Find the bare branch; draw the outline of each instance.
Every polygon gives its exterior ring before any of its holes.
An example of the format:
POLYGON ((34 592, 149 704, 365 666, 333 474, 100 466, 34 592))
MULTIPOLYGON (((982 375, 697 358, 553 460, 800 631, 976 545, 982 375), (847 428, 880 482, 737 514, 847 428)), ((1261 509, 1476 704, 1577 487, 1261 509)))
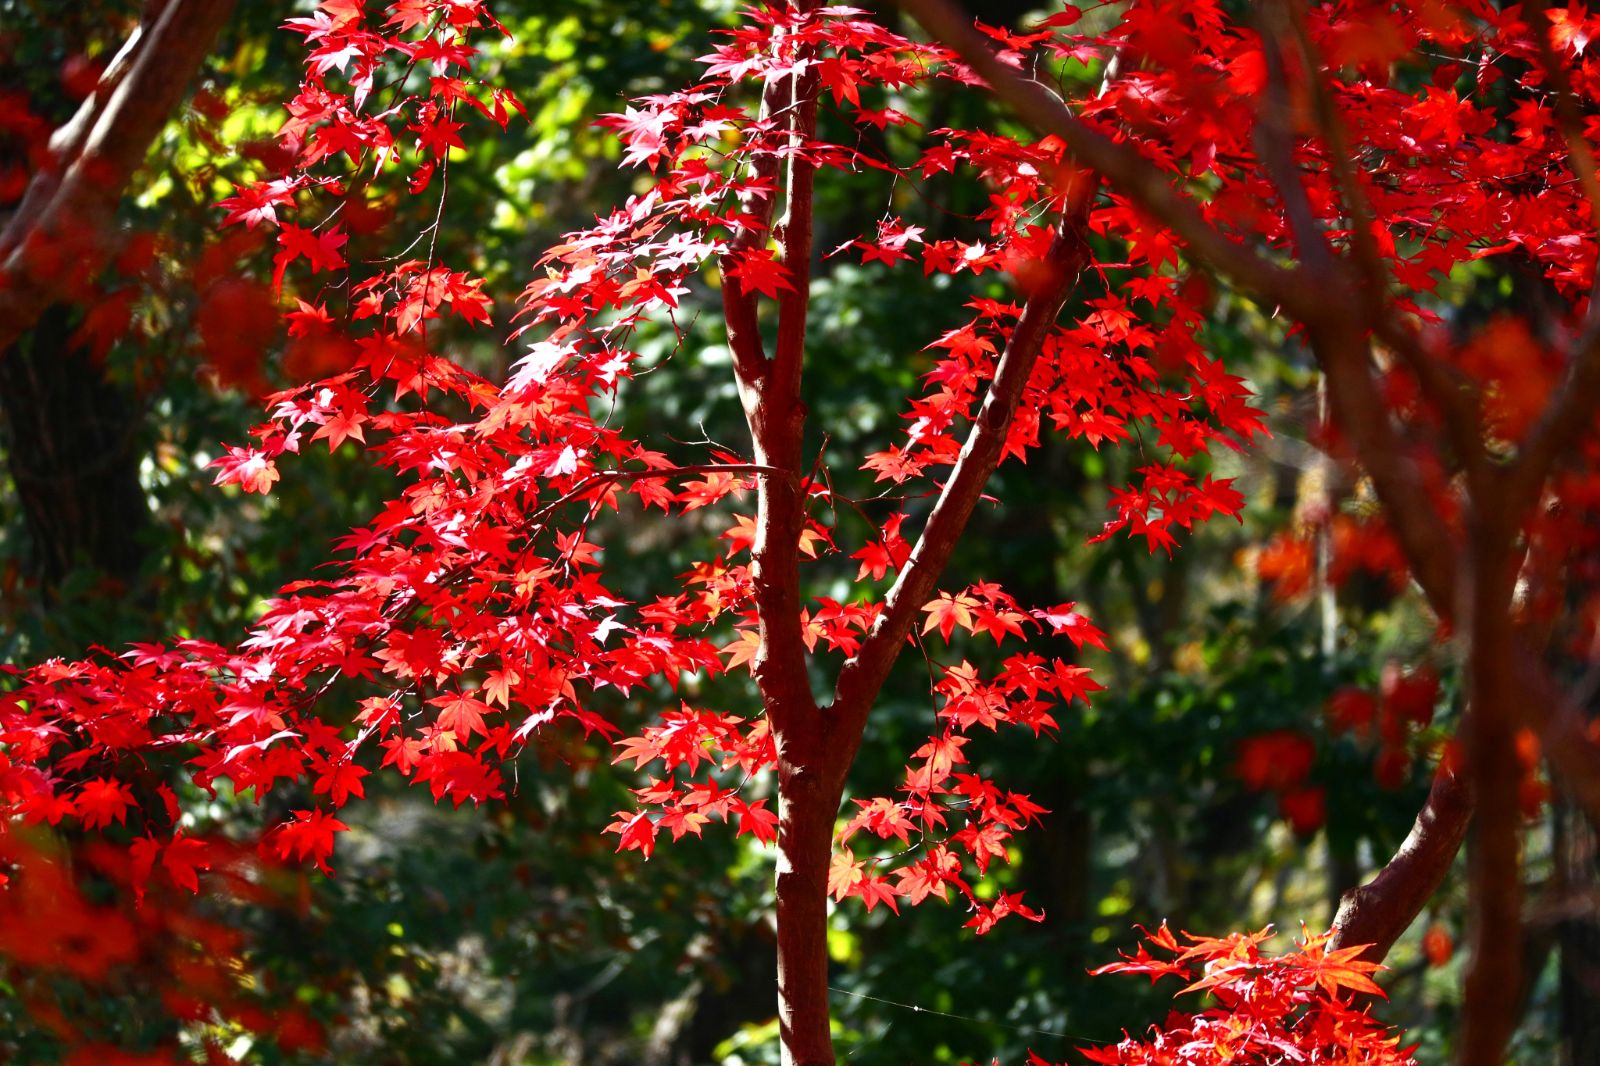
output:
POLYGON ((1441 770, 1436 776, 1428 797, 1406 838, 1382 870, 1366 884, 1351 889, 1342 896, 1334 922, 1336 947, 1368 945, 1363 956, 1370 961, 1382 961, 1402 933, 1412 924, 1448 874, 1464 840, 1473 807, 1471 794, 1464 779, 1441 770))
POLYGON ((118 55, 126 70, 108 89, 104 85, 52 141, 55 166, 36 176, 0 238, 0 352, 9 347, 34 324, 46 307, 68 296, 84 277, 95 276, 112 251, 105 234, 127 185, 171 115, 232 11, 232 0, 170 0, 150 27, 142 27, 118 55), (72 269, 44 269, 44 262, 71 263, 72 269))
POLYGON ((1262 98, 1255 132, 1258 152, 1283 203, 1298 254, 1310 279, 1322 285, 1340 282, 1342 266, 1325 232, 1319 223, 1304 186, 1300 170, 1294 159, 1294 133, 1288 79, 1284 60, 1282 39, 1289 33, 1284 24, 1289 19, 1283 3, 1273 3, 1260 8, 1263 27, 1263 50, 1268 80, 1268 91, 1262 98))
POLYGON ((1444 621, 1454 621, 1458 554, 1453 535, 1431 503, 1421 474, 1394 428, 1370 368, 1370 345, 1357 324, 1347 324, 1343 329, 1314 329, 1309 332, 1310 345, 1326 377, 1334 418, 1355 446, 1358 459, 1369 476, 1415 577, 1434 612, 1444 621))

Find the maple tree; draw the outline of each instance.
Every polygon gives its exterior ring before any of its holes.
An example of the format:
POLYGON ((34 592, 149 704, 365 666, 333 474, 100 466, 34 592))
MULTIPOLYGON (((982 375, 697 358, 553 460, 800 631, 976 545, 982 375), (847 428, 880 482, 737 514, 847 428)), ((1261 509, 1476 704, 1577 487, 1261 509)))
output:
POLYGON ((1583 64, 1586 13, 1531 4, 1501 11, 1467 7, 1376 13, 1355 32, 1286 4, 1264 12, 1255 68, 1267 93, 1255 134, 1263 193, 1283 208, 1272 224, 1297 261, 1273 263, 1228 237, 1193 201, 1181 199, 1143 158, 1094 129, 988 56, 980 40, 943 3, 910 4, 943 39, 952 41, 1030 122, 1060 135, 1091 165, 1172 230, 1189 255, 1293 314, 1326 376, 1336 427, 1372 482, 1410 570, 1442 625, 1457 632, 1468 680, 1462 756, 1447 758, 1410 837, 1375 881, 1348 894, 1335 921, 1340 937, 1384 949, 1442 880, 1471 820, 1472 944, 1460 1053, 1462 1062, 1498 1062, 1516 1016, 1504 982, 1520 974, 1521 886, 1518 831, 1533 761, 1518 752, 1541 749, 1564 786, 1593 820, 1596 814, 1595 743, 1580 701, 1562 691, 1546 658, 1587 624, 1570 613, 1568 578, 1583 571, 1584 505, 1569 493, 1585 480, 1600 346, 1600 313, 1589 296, 1595 273, 1591 229, 1600 189, 1581 109, 1591 90, 1583 64), (1452 336, 1417 298, 1438 285, 1437 271, 1468 258, 1527 253, 1571 311, 1536 324, 1507 317, 1466 340, 1452 336), (1495 117, 1449 86, 1449 65, 1415 96, 1348 81, 1349 68, 1399 58, 1416 42, 1431 38, 1457 55, 1480 51, 1477 84, 1518 79, 1503 106, 1521 120, 1500 141, 1495 117), (1543 174, 1538 202, 1568 222, 1555 245, 1519 224, 1496 228, 1483 213, 1530 202, 1501 165, 1513 157, 1543 174), (1409 256, 1397 237, 1415 237, 1416 211, 1426 214, 1425 238, 1409 256), (1522 69, 1507 75, 1490 62, 1516 56, 1522 69), (1441 197, 1439 189, 1459 180, 1472 186, 1466 193, 1441 197), (1407 389, 1399 404, 1380 389, 1407 389), (1481 247, 1485 232, 1506 238, 1481 247))
MULTIPOLYGON (((264 794, 304 784, 311 799, 261 837, 262 858, 330 868, 344 808, 377 770, 392 770, 456 805, 503 799, 509 763, 562 724, 616 740, 615 759, 649 775, 606 830, 640 856, 718 823, 776 848, 779 1025, 786 1063, 831 1063, 826 942, 828 899, 876 909, 960 900, 975 931, 1039 911, 983 877, 1043 806, 976 770, 970 753, 1004 725, 1040 737, 1099 687, 1075 654, 1107 638, 1075 604, 1030 603, 948 565, 997 467, 1024 463, 1050 434, 1091 447, 1137 447, 1142 460, 1091 542, 1125 536, 1166 554, 1199 522, 1240 515, 1244 495, 1204 462, 1213 449, 1249 449, 1264 417, 1206 343, 1217 285, 1278 309, 1322 367, 1331 404, 1325 446, 1361 466, 1385 516, 1348 539, 1378 568, 1404 560, 1468 676, 1462 746, 1447 750, 1413 834, 1373 882, 1350 891, 1331 932, 1280 963, 1263 961, 1252 937, 1199 942, 1174 964, 1117 963, 1157 975, 1201 959, 1221 1006, 1184 1025, 1276 1048, 1371 1038, 1369 1062, 1404 1060, 1348 998, 1441 883, 1472 819, 1473 933, 1461 1061, 1497 1062, 1511 1029, 1520 922, 1519 819, 1538 791, 1536 750, 1590 815, 1600 814, 1595 737, 1557 678, 1594 645, 1588 525, 1600 354, 1592 226, 1600 198, 1587 113, 1597 94, 1584 11, 1480 5, 1265 4, 1242 24, 1222 4, 1150 2, 1054 13, 1023 32, 979 25, 943 0, 904 0, 932 41, 902 35, 863 11, 802 0, 752 9, 709 56, 697 85, 640 99, 603 120, 647 180, 628 202, 545 253, 511 316, 525 350, 504 382, 486 380, 437 350, 438 327, 496 321, 485 278, 435 255, 454 152, 483 121, 505 128, 521 105, 473 71, 482 36, 505 32, 483 0, 326 1, 287 24, 308 47, 306 75, 280 137, 293 162, 224 200, 225 222, 275 238, 273 286, 290 294, 289 333, 329 375, 271 396, 269 420, 217 462, 217 482, 269 494, 304 446, 357 444, 399 482, 390 503, 340 542, 333 574, 288 584, 236 646, 189 638, 14 671, 0 705, 0 793, 22 824, 130 833, 127 890, 201 887, 201 871, 231 877, 239 850, 212 836, 155 768, 182 761, 188 791, 264 794), (803 401, 812 271, 832 257, 962 279, 1004 272, 1015 298, 977 297, 927 343, 925 389, 906 399, 906 433, 856 460, 876 495, 851 495, 852 470, 830 468, 803 401), (612 417, 615 399, 643 369, 637 337, 676 318, 697 276, 715 289, 750 440, 745 448, 638 439, 612 417), (955 170, 980 176, 989 197, 961 237, 934 238, 896 199, 874 227, 833 248, 814 248, 816 182, 870 176, 912 190, 955 170), (724 526, 718 549, 653 600, 621 597, 606 570, 605 512, 681 518, 705 510, 724 526), (927 663, 937 724, 881 795, 846 796, 846 781, 889 673, 914 644, 927 663), (1442 318, 1451 270, 1493 256, 1525 257, 1562 306, 1544 319, 1507 314, 1472 332, 1442 318), (395 181, 440 205, 435 227, 385 259, 354 254, 368 200, 395 181), (1031 142, 1002 129, 922 129, 903 101, 940 85, 992 92, 1040 136, 1031 142), (1094 63, 1102 84, 1069 107, 1037 74, 1094 63), (615 723, 616 700, 651 701, 661 712, 633 737, 615 723), (707 681, 744 673, 755 696, 720 706, 707 681), (1009 653, 991 670, 972 649, 990 641, 1009 653), (852 599, 820 594, 840 574, 856 583, 852 599)), ((1241 753, 1239 774, 1305 829, 1322 818, 1303 737, 1262 735, 1241 753)), ((1389 753, 1431 718, 1439 687, 1421 668, 1385 678, 1381 696, 1341 692, 1328 715, 1349 729, 1379 722, 1389 753)), ((1101 1061, 1208 1061, 1159 1041, 1095 1053, 1101 1061)), ((12 252, 18 275, 43 276, 48 238, 12 252)), ((1284 543, 1270 565, 1293 573, 1297 545, 1284 543)))

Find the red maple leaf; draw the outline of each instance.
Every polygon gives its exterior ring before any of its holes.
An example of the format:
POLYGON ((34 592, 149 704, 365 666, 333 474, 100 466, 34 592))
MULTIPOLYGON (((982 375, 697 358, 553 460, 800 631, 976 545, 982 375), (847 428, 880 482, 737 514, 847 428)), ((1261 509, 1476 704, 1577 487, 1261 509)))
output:
POLYGON ((74 798, 74 805, 85 828, 94 829, 104 827, 113 821, 123 825, 128 810, 135 802, 132 792, 125 784, 105 778, 95 778, 84 783, 74 798))
POLYGON ((725 259, 725 276, 736 282, 740 292, 747 295, 755 292, 776 298, 782 291, 795 291, 789 268, 777 258, 773 250, 766 248, 756 248, 730 254, 725 259))
POLYGON ((282 861, 302 862, 310 859, 325 873, 332 873, 326 862, 334 850, 334 834, 350 829, 347 825, 320 809, 292 811, 293 821, 279 827, 263 844, 270 853, 282 861))
POLYGON ((454 733, 458 741, 465 742, 474 734, 486 736, 488 732, 483 719, 484 714, 493 713, 493 709, 489 704, 465 693, 452 693, 430 699, 429 703, 440 708, 436 721, 437 727, 454 733))
POLYGON ((921 632, 926 633, 936 628, 947 643, 958 625, 971 631, 976 625, 974 610, 981 607, 980 602, 963 593, 952 596, 949 592, 940 592, 939 597, 920 608, 928 615, 921 632))

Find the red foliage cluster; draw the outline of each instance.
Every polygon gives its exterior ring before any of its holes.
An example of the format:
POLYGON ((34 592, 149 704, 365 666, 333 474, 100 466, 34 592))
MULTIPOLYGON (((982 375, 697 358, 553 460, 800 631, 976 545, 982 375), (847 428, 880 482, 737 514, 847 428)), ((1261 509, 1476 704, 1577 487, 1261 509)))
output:
MULTIPOLYGON (((880 684, 858 655, 888 623, 923 613, 922 640, 1040 638, 990 671, 951 661, 934 664, 937 721, 894 795, 862 798, 842 832, 827 890, 872 906, 963 895, 980 933, 1005 913, 1037 917, 1012 894, 976 899, 966 869, 984 872, 1041 808, 967 768, 978 728, 1052 729, 1057 712, 1094 691, 1074 651, 1103 637, 1072 605, 1037 610, 977 575, 939 590, 940 571, 995 461, 1026 462, 1046 431, 1085 445, 1136 443, 1142 456, 1131 484, 1111 487, 1111 517, 1096 540, 1121 533, 1167 552, 1199 521, 1240 514, 1242 494, 1191 460, 1217 449, 1245 449, 1262 428, 1246 387, 1205 346, 1212 284, 1187 272, 1181 250, 1270 291, 1275 259, 1348 250, 1370 286, 1384 337, 1414 358, 1377 361, 1380 420, 1440 421, 1410 365, 1441 366, 1472 387, 1495 449, 1523 443, 1558 363, 1542 336, 1501 323, 1464 342, 1427 308, 1448 271, 1489 255, 1518 254, 1581 313, 1594 280, 1593 219, 1545 84, 1552 50, 1581 100, 1594 100, 1600 77, 1582 49, 1597 20, 1573 9, 1531 25, 1527 9, 1478 1, 1398 7, 1340 0, 1307 10, 1294 49, 1271 46, 1219 0, 1137 0, 1099 34, 1077 33, 1074 9, 1021 33, 985 26, 999 72, 1121 55, 1101 94, 1082 103, 1064 133, 1029 143, 986 129, 924 130, 894 103, 937 82, 983 83, 949 48, 903 37, 856 9, 802 2, 753 8, 714 50, 697 85, 639 100, 604 120, 648 178, 626 203, 547 251, 513 316, 528 347, 504 383, 489 382, 438 352, 436 324, 483 325, 495 314, 482 277, 433 257, 365 262, 349 254, 349 235, 384 210, 365 196, 367 173, 403 178, 412 195, 439 195, 472 111, 503 127, 520 107, 510 92, 470 76, 480 33, 502 31, 482 0, 326 0, 289 24, 308 44, 307 72, 279 141, 291 169, 235 191, 225 221, 275 233, 275 283, 298 293, 289 328, 307 367, 330 376, 272 397, 270 419, 218 462, 217 482, 264 494, 307 442, 356 442, 399 483, 378 515, 343 539, 328 575, 286 586, 237 645, 188 639, 12 672, 0 701, 0 798, 25 821, 133 833, 150 879, 192 888, 212 846, 178 832, 177 808, 134 804, 135 791, 160 786, 152 756, 178 754, 197 788, 254 794, 305 782, 313 799, 260 842, 263 855, 327 865, 346 805, 376 762, 458 804, 503 796, 502 767, 552 722, 615 738, 620 699, 664 709, 618 756, 655 774, 611 826, 622 848, 650 852, 663 828, 678 839, 718 818, 763 841, 773 834, 765 791, 784 727, 763 671, 780 654, 800 688, 840 658, 838 701, 796 731, 819 743, 836 719, 867 712, 880 684), (764 390, 790 395, 799 453, 798 380, 810 266, 810 179, 837 170, 910 187, 957 170, 978 176, 988 201, 951 236, 937 239, 893 210, 832 253, 931 275, 1009 274, 1023 303, 981 297, 927 347, 925 384, 907 403, 905 432, 859 462, 900 494, 865 507, 836 495, 823 463, 771 465, 764 390), (696 274, 719 289, 754 443, 750 456, 637 439, 605 413, 637 367, 640 329, 671 326, 696 274), (608 585, 604 544, 590 539, 592 519, 609 508, 679 517, 712 506, 728 517, 722 542, 665 594, 631 603, 608 585), (792 566, 872 579, 850 603, 793 594, 754 561, 775 550, 792 566), (760 714, 705 707, 683 677, 721 675, 748 664, 769 700, 760 714), (1082 286, 1066 317, 1029 299, 1070 282, 1055 251, 1070 244, 1103 288, 1082 286), (1487 89, 1510 77, 1524 92, 1508 134, 1487 89), (1072 138, 1102 147, 1110 190, 1072 161, 1072 138), (754 339, 772 302, 788 325, 771 360, 754 339), (855 131, 894 125, 916 147, 884 149, 855 131), (830 139, 799 118, 824 103, 839 121, 830 139), (337 684, 366 692, 353 711, 324 699, 337 684), (988 431, 998 460, 966 463, 988 431), (755 520, 731 510, 754 490, 761 500, 755 520), (778 497, 793 521, 769 523, 778 497), (1310 124, 1314 99, 1335 119, 1310 124)), ((1362 966, 1314 937, 1295 955, 1269 961, 1251 936, 1178 947, 1156 936, 1177 962, 1117 964, 1155 974, 1209 966, 1197 984, 1225 1001, 1149 1047, 1130 1042, 1105 1061, 1221 1061, 1233 1048, 1337 1047, 1372 1063, 1404 1061, 1339 995, 1368 989, 1362 966)), ((1526 527, 1529 585, 1550 587, 1577 547, 1593 547, 1600 496, 1580 478, 1556 478, 1561 505, 1538 509, 1526 527)), ((1302 787, 1310 759, 1298 737, 1276 736, 1245 753, 1240 766, 1302 830, 1320 822, 1320 796, 1302 787)), ((1438 450, 1408 456, 1408 489, 1451 534, 1461 519, 1461 484, 1438 450)), ((1393 733, 1433 706, 1425 679, 1398 675, 1383 695, 1393 733)), ((1369 569, 1396 561, 1380 537, 1356 530, 1345 554, 1369 569)), ((259 307, 261 292, 216 292, 216 316, 259 307)), ((1288 551, 1282 572, 1303 580, 1304 554, 1288 551)))
MULTIPOLYGON (((325 865, 344 823, 331 813, 362 792, 366 753, 456 804, 501 796, 501 765, 553 720, 616 736, 603 695, 750 664, 759 644, 747 562, 754 526, 736 513, 721 555, 686 576, 682 592, 631 605, 610 591, 587 524, 598 510, 628 505, 677 515, 739 498, 764 472, 724 452, 673 461, 593 413, 633 371, 629 340, 645 319, 671 317, 692 273, 720 263, 723 284, 774 297, 793 287, 789 270, 765 244, 733 241, 783 159, 910 180, 964 167, 979 172, 994 192, 971 239, 923 243, 920 229, 891 216, 846 248, 888 265, 917 259, 926 273, 1028 272, 1052 238, 1039 217, 1061 208, 1062 145, 1028 145, 978 130, 940 130, 916 159, 897 164, 852 143, 802 142, 727 91, 815 61, 836 108, 864 123, 900 120, 866 107, 862 95, 970 75, 941 48, 908 40, 853 10, 756 11, 710 56, 700 85, 644 100, 609 118, 633 163, 656 172, 651 189, 549 252, 518 303, 522 329, 538 336, 499 387, 432 352, 426 326, 445 315, 477 325, 491 313, 480 279, 426 259, 354 268, 338 213, 312 227, 278 218, 315 190, 345 199, 356 168, 405 169, 417 195, 448 165, 464 107, 504 124, 517 106, 510 93, 467 78, 474 30, 499 27, 481 2, 406 0, 380 24, 355 3, 333 2, 288 24, 309 43, 308 75, 279 139, 297 158, 291 173, 240 189, 224 203, 229 223, 277 228, 276 280, 340 275, 351 283, 300 297, 289 328, 301 340, 332 333, 347 317, 365 328, 342 341, 354 363, 336 376, 271 398, 274 418, 218 462, 218 482, 266 493, 280 476, 277 462, 309 441, 356 441, 406 482, 385 510, 339 545, 349 556, 335 577, 287 586, 237 648, 192 641, 26 672, 0 705, 8 748, 2 786, 25 816, 97 827, 129 815, 122 778, 139 779, 137 752, 186 749, 196 785, 258 795, 303 780, 326 806, 300 809, 262 841, 264 855, 325 865), (429 73, 427 93, 380 100, 374 73, 393 55, 429 73), (318 701, 335 678, 372 685, 352 720, 318 701), (464 422, 434 414, 446 401, 472 413, 464 422)), ((1178 531, 1243 503, 1225 481, 1190 475, 1174 464, 1218 441, 1237 448, 1260 428, 1243 386, 1201 349, 1196 290, 1161 272, 1143 278, 1138 317, 1122 297, 1098 298, 1082 321, 1049 330, 1004 451, 1023 461, 1045 425, 1094 444, 1128 438, 1134 424, 1173 447, 1175 461, 1150 464, 1115 497, 1109 525, 1170 551, 1178 531), (1163 370, 1150 362, 1160 327, 1163 370)), ((953 885, 970 898, 963 863, 983 869, 1041 808, 962 768, 972 726, 1052 729, 1051 708, 1097 689, 1083 669, 1058 656, 1025 651, 987 678, 965 663, 940 669, 941 728, 912 756, 902 797, 860 801, 877 815, 844 830, 904 841, 910 825, 930 847, 891 876, 841 850, 832 881, 834 895, 918 902, 953 885)), ((612 826, 622 847, 650 851, 659 832, 698 834, 712 817, 769 840, 775 816, 752 790, 775 759, 765 720, 685 704, 623 746, 618 758, 664 767, 612 826), (701 769, 736 770, 744 784, 692 778, 701 769)), ((864 460, 882 481, 936 478, 954 462, 1021 306, 986 300, 972 304, 970 321, 933 341, 929 391, 911 402, 907 439, 864 460)), ((988 634, 998 642, 1046 631, 1103 647, 1103 636, 1072 606, 1028 611, 995 585, 979 584, 929 602, 924 632, 988 634)), ((818 509, 801 536, 808 557, 849 553, 872 578, 887 578, 906 562, 905 511, 866 535, 829 524, 831 491, 819 480, 806 493, 818 509)), ((869 594, 853 604, 819 599, 803 609, 807 648, 851 656, 882 608, 869 594)), ((1142 233, 1132 259, 1156 266, 1172 254, 1124 202, 1095 205, 1088 224, 1103 233, 1142 233)), ((154 854, 177 846, 161 811, 137 811, 137 826, 154 854)), ((1031 913, 1004 896, 992 905, 972 898, 980 931, 1002 913, 1031 913)))
POLYGON ((1313 832, 1325 822, 1325 788, 1320 785, 1307 785, 1305 781, 1316 757, 1315 744, 1308 738, 1289 730, 1278 730, 1248 738, 1240 744, 1235 771, 1245 785, 1253 790, 1269 790, 1278 793, 1279 811, 1297 833, 1305 834, 1313 832))
POLYGON ((1390 789, 1399 788, 1407 779, 1419 746, 1426 750, 1439 747, 1437 742, 1422 742, 1433 719, 1440 693, 1440 680, 1436 669, 1427 663, 1408 669, 1391 660, 1382 670, 1378 694, 1353 686, 1342 688, 1330 696, 1324 708, 1328 728, 1333 735, 1350 734, 1364 745, 1377 741, 1373 773, 1379 786, 1390 789))
MULTIPOLYGON (((322 1028, 298 1005, 284 1001, 267 982, 249 986, 238 981, 250 947, 242 933, 217 918, 217 898, 252 907, 291 908, 298 904, 291 887, 300 879, 263 866, 251 850, 222 839, 202 841, 179 832, 164 848, 142 839, 129 850, 101 840, 72 853, 37 830, 0 827, 0 890, 0 955, 8 960, 15 993, 37 1027, 62 1039, 73 1051, 72 1063, 134 1062, 166 1066, 176 1060, 166 1052, 124 1057, 113 1047, 97 1044, 60 997, 62 977, 102 993, 135 994, 179 1021, 224 1022, 272 1039, 284 1051, 323 1051, 322 1028), (191 897, 203 869, 211 879, 211 900, 204 905, 191 897), (161 862, 166 885, 152 884, 152 863, 161 862)), ((205 1045, 209 1062, 232 1061, 209 1039, 205 1045)), ((125 798, 117 794, 105 809, 124 814, 125 798)), ((97 793, 114 794, 117 790, 103 785, 97 793)))
POLYGON ((1407 579, 1406 566, 1392 533, 1381 520, 1359 520, 1346 514, 1336 514, 1325 520, 1313 523, 1308 528, 1285 531, 1275 535, 1256 553, 1255 570, 1263 581, 1270 582, 1272 594, 1281 600, 1292 600, 1312 591, 1316 577, 1316 537, 1323 535, 1330 537, 1327 582, 1336 588, 1343 587, 1353 579, 1363 575, 1381 581, 1394 593, 1401 591, 1407 579))
POLYGON ((1082 1051, 1087 1060, 1112 1066, 1214 1066, 1298 1062, 1335 1062, 1363 1066, 1415 1066, 1409 1050, 1400 1047, 1400 1038, 1372 1018, 1367 1008, 1371 996, 1384 996, 1371 975, 1382 967, 1360 959, 1364 946, 1329 948, 1330 934, 1308 935, 1290 953, 1269 956, 1260 949, 1272 930, 1213 938, 1183 934, 1187 943, 1180 942, 1164 924, 1155 933, 1147 933, 1135 953, 1092 972, 1145 974, 1154 982, 1170 975, 1188 983, 1180 993, 1207 993, 1215 1004, 1194 1014, 1174 1013, 1145 1040, 1130 1036, 1114 1046, 1082 1051))

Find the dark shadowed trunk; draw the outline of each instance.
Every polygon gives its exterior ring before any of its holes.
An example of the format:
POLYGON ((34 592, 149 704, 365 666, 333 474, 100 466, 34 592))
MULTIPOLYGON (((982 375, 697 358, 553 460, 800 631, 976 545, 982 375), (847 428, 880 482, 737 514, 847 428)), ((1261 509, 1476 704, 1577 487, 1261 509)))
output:
POLYGON ((1582 812, 1568 802, 1557 802, 1554 813, 1557 828, 1555 857, 1561 893, 1558 902, 1561 912, 1556 926, 1560 953, 1559 999, 1563 1066, 1600 1066, 1600 869, 1596 830, 1582 812))
POLYGON ((137 577, 146 556, 141 536, 150 519, 138 478, 140 456, 134 444, 142 414, 130 391, 109 382, 91 355, 73 342, 74 303, 94 298, 93 282, 121 242, 116 210, 158 135, 174 114, 231 13, 234 0, 150 0, 138 24, 71 119, 52 133, 44 159, 35 161, 24 195, 0 225, 0 413, 7 460, 31 543, 30 567, 48 591, 60 585, 71 571, 81 566, 125 583, 137 577))
POLYGON ((72 311, 57 304, 43 313, 34 331, 0 356, 0 401, 6 458, 30 539, 30 568, 47 590, 53 589, 79 566, 125 583, 136 578, 146 556, 142 534, 150 521, 145 496, 139 482, 140 455, 137 443, 142 414, 129 390, 109 381, 87 351, 72 342, 72 311))

